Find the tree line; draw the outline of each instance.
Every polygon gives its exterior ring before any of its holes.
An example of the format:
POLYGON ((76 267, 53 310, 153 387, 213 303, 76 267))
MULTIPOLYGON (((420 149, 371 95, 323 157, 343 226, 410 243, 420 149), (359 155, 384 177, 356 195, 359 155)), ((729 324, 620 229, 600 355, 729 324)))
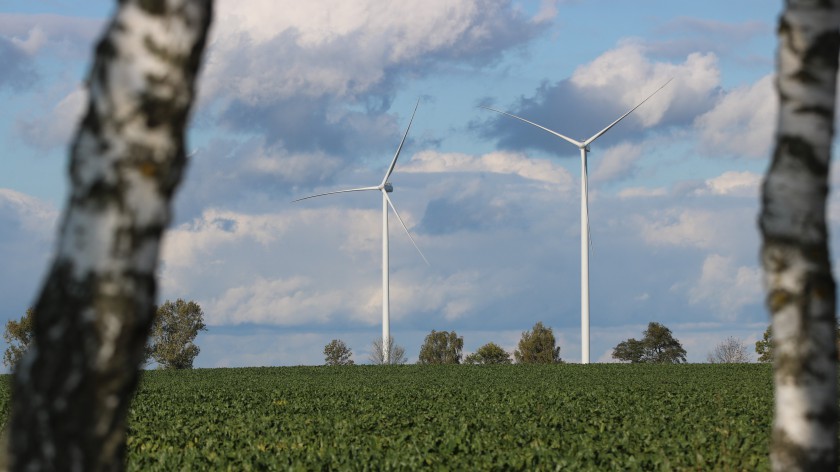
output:
MULTIPOLYGON (((491 342, 479 347, 475 352, 463 357, 463 338, 454 331, 440 331, 432 330, 425 338, 419 350, 418 364, 430 365, 443 364, 468 364, 477 365, 500 364, 551 364, 563 362, 560 356, 561 347, 557 343, 552 328, 546 326, 541 322, 537 322, 531 330, 522 332, 517 348, 513 351, 513 356, 495 343, 491 342)), ((633 363, 686 363, 686 351, 668 328, 659 323, 651 322, 643 333, 641 341, 631 338, 620 343, 613 349, 612 357, 619 361, 633 363)), ((341 339, 334 339, 324 347, 325 365, 353 365, 352 350, 341 339)), ((389 338, 389 349, 391 353, 390 364, 403 364, 407 362, 404 348, 394 343, 394 338, 389 338)), ((384 364, 381 338, 373 342, 369 360, 374 364, 384 364)))
MULTIPOLYGON (((500 364, 542 364, 561 363, 560 350, 552 329, 537 321, 531 330, 523 332, 513 355, 494 342, 488 342, 469 355, 463 356, 463 338, 454 331, 432 331, 425 337, 418 356, 418 364, 464 364, 477 365, 500 364)), ((190 369, 201 349, 193 342, 200 331, 206 331, 202 308, 195 302, 178 299, 173 302, 168 300, 155 308, 155 316, 144 354, 145 366, 155 362, 161 369, 190 369)), ((686 351, 668 327, 656 322, 651 322, 639 340, 631 338, 621 342, 613 349, 612 357, 620 362, 639 363, 686 363, 686 351)), ((3 357, 3 365, 13 368, 28 348, 34 333, 34 310, 30 307, 20 319, 7 321, 3 337, 8 345, 3 357)), ((707 354, 707 363, 742 363, 751 362, 746 344, 736 337, 728 337, 707 354)), ((324 347, 325 365, 353 365, 352 351, 341 339, 334 339, 324 347)), ((773 362, 772 332, 769 325, 761 339, 754 344, 758 362, 773 362)), ((396 344, 393 337, 388 340, 389 364, 405 364, 407 360, 405 348, 396 344)), ((385 364, 381 337, 372 342, 369 360, 373 365, 385 364)))
MULTIPOLYGON (((199 332, 207 330, 204 320, 204 312, 196 302, 178 299, 174 302, 167 300, 161 305, 155 307, 155 313, 144 354, 144 365, 154 362, 162 369, 191 369, 201 349, 194 342, 199 332)), ((36 314, 33 308, 29 308, 19 320, 8 320, 3 336, 8 345, 3 357, 3 364, 8 367, 14 369, 30 345, 33 338, 36 314)))

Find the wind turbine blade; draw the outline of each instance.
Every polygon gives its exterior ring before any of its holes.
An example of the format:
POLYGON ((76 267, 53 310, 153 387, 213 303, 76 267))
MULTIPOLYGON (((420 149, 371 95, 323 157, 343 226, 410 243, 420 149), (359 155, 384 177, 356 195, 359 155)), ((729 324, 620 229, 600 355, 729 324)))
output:
POLYGON ((361 188, 357 188, 344 190, 335 191, 324 193, 308 196, 293 200, 292 203, 312 198, 328 195, 342 193, 361 191, 379 190, 379 187, 365 187, 361 188))
POLYGON ((674 78, 670 78, 666 83, 661 86, 642 101, 623 115, 602 130, 586 140, 583 144, 588 145, 594 141, 599 137, 605 133, 619 122, 638 108, 654 95, 661 90, 671 82, 674 78))
POLYGON ((414 239, 411 235, 407 227, 401 217, 397 211, 390 198, 384 190, 382 191, 389 205, 394 212, 405 231, 414 246, 425 262, 430 266, 430 264, 422 252, 419 248, 414 239))
POLYGON ((565 140, 570 143, 578 147, 582 146, 585 144, 580 142, 558 133, 552 130, 530 121, 513 114, 498 110, 490 107, 484 106, 479 107, 504 115, 514 118, 541 129, 550 133, 565 140))
POLYGON ((393 159, 380 185, 384 185, 392 173, 395 167, 396 163, 408 134, 418 107, 420 100, 418 99, 413 112, 409 123, 406 129, 403 137, 400 143, 393 159))

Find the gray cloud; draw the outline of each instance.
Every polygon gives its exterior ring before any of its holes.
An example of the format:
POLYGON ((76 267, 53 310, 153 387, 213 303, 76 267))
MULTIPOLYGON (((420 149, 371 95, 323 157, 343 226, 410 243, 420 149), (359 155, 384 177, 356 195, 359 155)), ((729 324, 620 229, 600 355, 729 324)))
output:
MULTIPOLYGON (((502 59, 505 52, 522 46, 546 30, 550 23, 551 9, 541 11, 537 18, 528 18, 510 1, 471 0, 455 4, 444 2, 348 3, 333 15, 324 15, 325 6, 314 3, 305 7, 296 2, 291 10, 281 2, 246 11, 231 2, 221 2, 219 11, 230 20, 217 26, 204 75, 202 89, 203 102, 219 112, 218 118, 232 130, 262 133, 270 145, 278 141, 291 152, 324 152, 356 159, 368 152, 387 151, 400 134, 395 117, 387 113, 396 90, 405 79, 428 76, 451 64, 479 68, 502 59), (276 19, 288 16, 285 23, 276 19)), ((405 116, 408 111, 390 110, 405 116)))
MULTIPOLYGON (((649 59, 644 44, 628 42, 598 57, 590 63, 578 68, 570 78, 551 83, 546 81, 530 96, 521 96, 512 105, 496 104, 496 99, 487 98, 482 104, 500 108, 577 140, 585 140, 599 131, 637 104, 646 96, 669 79, 675 79, 647 103, 598 140, 597 146, 609 146, 624 140, 639 140, 649 128, 683 127, 691 124, 696 116, 710 109, 720 91, 717 65, 715 56, 694 53, 688 56, 679 64, 653 62, 649 59)), ((508 149, 540 149, 550 153, 577 154, 577 150, 566 142, 532 126, 488 111, 485 119, 471 123, 471 128, 484 138, 497 139, 498 146, 508 149)))

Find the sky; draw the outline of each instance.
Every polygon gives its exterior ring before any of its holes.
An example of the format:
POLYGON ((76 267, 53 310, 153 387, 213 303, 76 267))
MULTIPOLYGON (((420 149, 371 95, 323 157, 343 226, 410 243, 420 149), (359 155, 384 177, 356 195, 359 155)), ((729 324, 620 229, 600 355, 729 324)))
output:
MULTIPOLYGON (((201 304, 208 329, 198 337, 197 367, 323 364, 323 347, 334 338, 347 342, 357 363, 368 363, 372 341, 381 335, 381 197, 369 191, 291 202, 309 194, 379 184, 419 99, 417 113, 392 178, 392 199, 430 264, 426 265, 392 215, 390 228, 391 334, 414 363, 424 338, 432 330, 454 330, 464 338, 464 355, 491 341, 513 352, 522 333, 540 321, 554 330, 564 361, 580 362, 580 160, 577 148, 540 130, 479 107, 490 106, 517 114, 578 140, 596 133, 668 80, 674 81, 593 144, 589 156, 591 354, 593 362, 611 362, 612 348, 622 340, 639 336, 651 320, 667 325, 687 350, 689 362, 702 362, 717 343, 732 335, 753 346, 768 324, 758 258, 760 240, 756 224, 760 182, 768 164, 777 108, 773 85, 776 26, 781 0, 678 2, 671 0, 494 0, 315 1, 219 0, 188 138, 193 157, 175 200, 175 218, 165 237, 159 271, 159 301, 181 298, 201 304)), ((67 193, 68 144, 86 102, 84 86, 93 47, 113 8, 112 1, 6 0, 0 4, 0 96, 4 104, 0 113, 0 322, 21 317, 36 296, 53 252, 57 224, 67 193)), ((829 207, 832 236, 838 234, 836 196, 829 207)))

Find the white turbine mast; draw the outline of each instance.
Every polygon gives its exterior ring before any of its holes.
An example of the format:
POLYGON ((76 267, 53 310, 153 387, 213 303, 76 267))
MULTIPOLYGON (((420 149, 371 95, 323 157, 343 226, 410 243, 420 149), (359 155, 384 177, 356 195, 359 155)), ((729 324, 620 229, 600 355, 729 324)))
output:
POLYGON ((376 186, 365 187, 334 191, 309 196, 293 200, 295 202, 317 197, 334 194, 363 191, 380 191, 382 195, 382 291, 383 295, 382 318, 382 341, 383 359, 385 364, 390 363, 390 353, 388 349, 390 336, 389 287, 389 253, 388 208, 391 208, 414 246, 427 265, 430 264, 419 248, 387 193, 393 192, 393 186, 388 180, 394 170, 398 158, 405 142, 418 107, 420 103, 418 99, 408 125, 394 156, 381 182, 376 186))
POLYGON ((584 141, 577 141, 545 127, 513 114, 485 106, 480 107, 494 112, 514 118, 543 130, 568 142, 579 148, 581 159, 581 288, 581 343, 582 355, 581 360, 582 364, 590 364, 590 319, 589 304, 590 300, 589 291, 589 248, 587 244, 590 240, 588 209, 588 175, 587 154, 590 150, 589 145, 638 108, 654 95, 670 83, 674 79, 670 79, 631 109, 597 133, 584 141))

